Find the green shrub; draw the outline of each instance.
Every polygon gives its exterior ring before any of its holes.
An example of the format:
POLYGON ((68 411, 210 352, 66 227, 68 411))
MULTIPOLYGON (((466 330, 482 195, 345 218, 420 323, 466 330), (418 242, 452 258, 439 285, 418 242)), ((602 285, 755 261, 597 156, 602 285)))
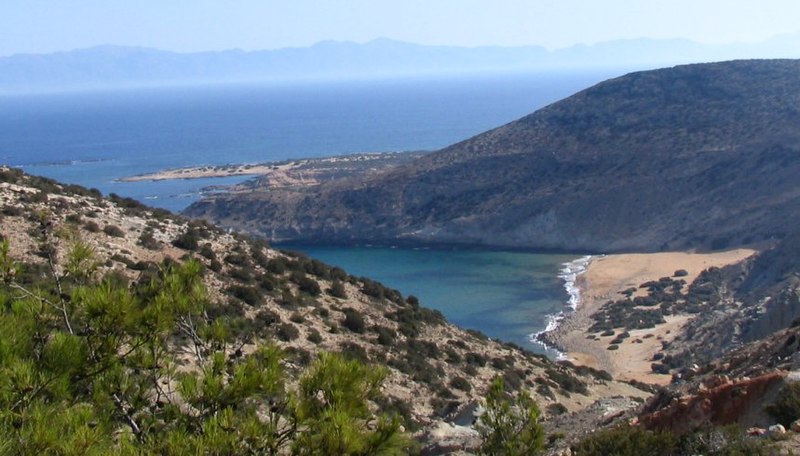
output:
POLYGON ((573 453, 583 456, 672 456, 680 453, 678 440, 669 433, 646 431, 636 427, 623 425, 612 429, 595 432, 572 447, 573 453))
POLYGON ((788 427, 794 421, 800 418, 800 382, 793 382, 785 385, 781 390, 775 402, 765 407, 766 412, 774 418, 780 423, 788 427))
POLYGON ((365 323, 363 317, 360 312, 354 309, 350 308, 344 308, 343 311, 345 315, 345 319, 343 321, 341 325, 353 332, 358 333, 363 333, 365 329, 365 323))
POLYGON ((256 279, 259 287, 263 290, 268 291, 273 291, 277 288, 278 284, 275 278, 269 274, 261 274, 256 279))
POLYGON ((254 318, 256 325, 261 328, 265 328, 270 326, 281 321, 280 315, 275 312, 268 309, 260 309, 256 314, 254 318))
POLYGON ((337 298, 346 299, 347 295, 346 290, 342 282, 338 280, 334 280, 331 285, 331 286, 327 291, 330 295, 337 298))
POLYGON ((270 272, 274 274, 283 274, 286 270, 286 263, 285 259, 281 257, 270 259, 267 263, 266 269, 270 272))
POLYGON ((124 231, 119 227, 115 225, 108 225, 103 228, 103 232, 108 235, 114 237, 124 237, 124 231))
POLYGON ((142 232, 139 237, 138 244, 145 248, 149 250, 160 250, 160 245, 154 236, 154 229, 147 227, 142 232))
POLYGON ((485 411, 481 416, 475 426, 482 440, 480 453, 487 455, 512 455, 516 456, 541 454, 544 449, 544 430, 539 421, 540 412, 536 404, 527 393, 521 392, 514 400, 507 395, 501 378, 495 378, 486 397, 485 411))
POLYGON ((194 251, 198 248, 199 236, 196 230, 190 228, 180 235, 171 242, 176 247, 186 250, 194 251))
POLYGON ((321 335, 317 330, 312 328, 309 332, 306 339, 315 344, 317 344, 321 343, 323 339, 321 335))
POLYGON ((100 227, 99 226, 96 222, 92 221, 89 221, 84 224, 84 229, 91 233, 96 233, 100 231, 100 227))
POLYGON ((4 215, 11 216, 21 216, 24 212, 22 208, 18 206, 5 205, 2 210, 2 214, 4 215))
POLYGON ((326 265, 322 262, 316 259, 312 259, 306 263, 305 262, 304 268, 307 273, 323 279, 330 279, 330 267, 326 265))
POLYGON ((456 364, 461 363, 462 359, 459 353, 450 347, 445 347, 445 361, 449 364, 456 364))
POLYGON ((563 390, 573 393, 588 394, 588 390, 585 383, 584 383, 576 377, 567 372, 553 369, 548 367, 545 371, 546 376, 559 385, 563 390))
POLYGON ((281 298, 279 302, 281 306, 288 309, 292 309, 297 307, 302 301, 289 290, 283 290, 281 293, 281 298))
POLYGON ((76 213, 73 213, 66 216, 65 220, 69 223, 73 224, 78 225, 82 223, 82 218, 80 214, 76 213))
POLYGON ((229 264, 237 266, 249 266, 249 260, 244 254, 238 253, 232 253, 225 256, 224 261, 229 264))
POLYGON ((378 344, 385 346, 390 346, 394 345, 396 334, 396 332, 390 328, 382 326, 377 326, 375 329, 378 335, 377 340, 378 344))
POLYGON ((253 278, 252 274, 248 268, 242 267, 240 268, 234 268, 230 269, 228 275, 232 278, 238 281, 248 283, 252 282, 253 278))
POLYGON ((463 377, 458 376, 452 378, 449 383, 450 386, 454 388, 462 391, 467 392, 471 391, 471 386, 469 382, 463 377))
POLYGON ((298 279, 297 284, 300 291, 313 296, 317 296, 321 294, 321 289, 317 281, 307 276, 303 276, 298 279))
POLYGON ((276 332, 276 336, 282 341, 287 342, 297 339, 299 335, 299 331, 297 327, 290 323, 282 323, 278 328, 276 332))
POLYGON ((250 305, 254 306, 261 301, 261 296, 257 289, 253 287, 246 286, 240 285, 232 285, 228 287, 227 291, 232 295, 250 305))
POLYGON ((465 362, 470 365, 478 367, 482 367, 486 365, 487 359, 485 356, 475 352, 470 352, 465 355, 465 362))
POLYGON ((212 260, 216 259, 216 255, 210 243, 204 243, 200 249, 198 253, 202 256, 210 260, 212 260))
POLYGON ((351 360, 355 360, 367 364, 369 360, 368 354, 364 348, 357 344, 352 342, 347 342, 342 345, 340 353, 346 359, 351 360))

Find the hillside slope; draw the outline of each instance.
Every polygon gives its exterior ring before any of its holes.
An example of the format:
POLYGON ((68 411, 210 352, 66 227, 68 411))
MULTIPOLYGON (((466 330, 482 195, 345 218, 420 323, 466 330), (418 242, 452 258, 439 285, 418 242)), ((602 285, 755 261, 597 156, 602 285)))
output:
POLYGON ((328 243, 412 241, 582 251, 645 251, 724 247, 780 238, 800 222, 800 89, 800 61, 776 60, 772 61, 739 61, 692 65, 631 74, 603 82, 523 118, 377 176, 354 178, 304 189, 269 190, 256 186, 232 193, 212 196, 191 206, 185 213, 276 239, 328 243))
MULTIPOLYGON (((201 264, 210 302, 200 318, 211 325, 222 321, 229 329, 228 364, 265 343, 281 348, 290 391, 295 388, 301 372, 323 352, 341 353, 344 357, 387 369, 388 375, 381 389, 384 398, 372 408, 401 416, 407 430, 425 443, 447 449, 444 439, 459 446, 475 442, 476 433, 464 427, 454 439, 446 431, 455 429, 444 421, 471 421, 471 413, 495 377, 502 376, 509 391, 529 391, 543 411, 546 421, 566 411, 578 412, 591 430, 592 420, 602 418, 603 406, 581 413, 600 398, 613 396, 630 408, 649 393, 625 384, 611 381, 607 373, 564 365, 447 323, 440 313, 420 306, 418 302, 367 278, 350 276, 345 271, 299 255, 275 251, 261 241, 226 233, 212 226, 186 220, 123 198, 104 199, 96 192, 22 174, 18 171, 0 167, 0 240, 10 244, 10 257, 22 267, 17 274, 10 274, 2 261, 0 291, 4 312, 8 310, 6 293, 10 277, 12 297, 23 290, 58 289, 55 299, 79 300, 77 289, 70 288, 74 246, 84 244, 90 248, 99 275, 137 292, 170 266, 194 259, 201 264)), ((176 333, 169 344, 181 371, 198 369, 191 340, 176 333)))

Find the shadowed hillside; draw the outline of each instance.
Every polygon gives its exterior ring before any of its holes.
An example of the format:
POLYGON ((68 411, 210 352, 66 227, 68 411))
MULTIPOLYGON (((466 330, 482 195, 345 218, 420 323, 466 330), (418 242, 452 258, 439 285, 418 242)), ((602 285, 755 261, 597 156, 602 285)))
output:
POLYGON ((456 243, 525 248, 595 251, 649 251, 693 248, 714 249, 782 238, 800 219, 800 114, 800 61, 779 60, 771 61, 738 61, 684 66, 630 74, 597 85, 518 120, 381 174, 350 179, 303 189, 267 190, 256 185, 235 193, 212 196, 189 207, 187 214, 281 240, 333 243, 399 241, 456 243))

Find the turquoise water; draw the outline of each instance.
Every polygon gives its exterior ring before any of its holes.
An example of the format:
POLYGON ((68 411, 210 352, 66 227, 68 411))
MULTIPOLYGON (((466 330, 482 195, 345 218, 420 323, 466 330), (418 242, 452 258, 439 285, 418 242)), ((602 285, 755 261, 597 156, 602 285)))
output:
POLYGON ((407 295, 416 295, 424 306, 440 310, 449 320, 463 327, 479 330, 490 336, 542 353, 547 353, 540 345, 530 341, 530 335, 545 329, 548 316, 564 310, 569 297, 564 287, 564 281, 557 276, 565 263, 576 259, 578 255, 563 255, 475 250, 420 249, 377 247, 327 247, 288 245, 281 248, 300 251, 327 263, 339 266, 354 275, 370 277, 407 295))

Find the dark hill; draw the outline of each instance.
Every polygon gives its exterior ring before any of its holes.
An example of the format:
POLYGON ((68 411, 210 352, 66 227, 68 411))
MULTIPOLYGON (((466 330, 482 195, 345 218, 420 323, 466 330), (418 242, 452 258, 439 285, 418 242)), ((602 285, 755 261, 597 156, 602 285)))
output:
POLYGON ((692 65, 629 74, 599 84, 516 121, 384 173, 295 190, 267 191, 255 185, 247 191, 211 197, 188 208, 188 215, 210 218, 224 225, 266 234, 274 239, 332 243, 409 241, 455 243, 525 248, 605 251, 721 248, 783 237, 800 223, 800 87, 800 60, 742 61, 692 65))

